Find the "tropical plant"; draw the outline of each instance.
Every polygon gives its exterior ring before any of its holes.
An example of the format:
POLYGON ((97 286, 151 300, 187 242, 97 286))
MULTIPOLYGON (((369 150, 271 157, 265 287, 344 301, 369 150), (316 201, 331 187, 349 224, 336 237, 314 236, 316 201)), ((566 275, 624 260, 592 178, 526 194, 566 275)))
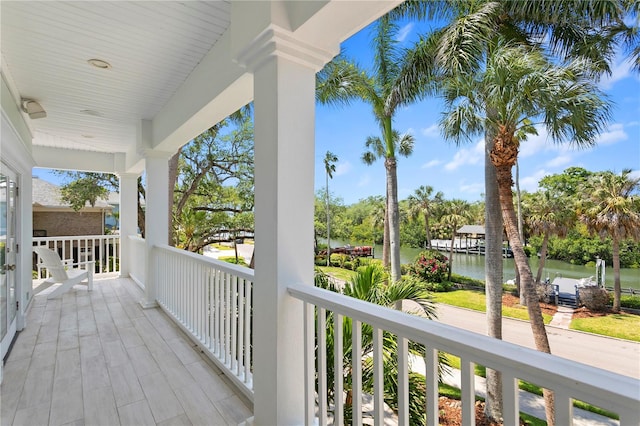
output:
POLYGON ((541 244, 540 255, 540 259, 534 283, 539 285, 547 256, 547 248, 549 239, 552 235, 561 237, 565 236, 576 218, 574 206, 566 198, 562 199, 550 189, 547 189, 542 191, 538 191, 525 197, 524 202, 527 212, 526 222, 534 234, 542 235, 543 239, 541 244))
MULTIPOLYGON (((489 157, 496 171, 500 202, 505 228, 526 298, 534 339, 538 350, 550 353, 550 348, 540 309, 531 271, 519 235, 514 207, 512 190, 513 180, 511 171, 518 157, 519 146, 523 138, 519 133, 536 133, 532 123, 537 119, 555 142, 567 141, 578 146, 589 146, 593 144, 597 135, 604 129, 609 116, 609 107, 601 93, 592 81, 585 61, 577 60, 564 65, 553 65, 539 49, 517 45, 503 40, 497 43, 487 62, 485 70, 476 74, 455 75, 445 81, 443 89, 446 105, 446 111, 441 122, 445 137, 459 143, 465 138, 484 132, 487 128, 494 129, 495 135, 489 157)), ((554 417, 551 396, 547 393, 547 418, 550 422, 554 417)))
MULTIPOLYGON (((444 29, 421 39, 411 52, 403 70, 403 83, 397 86, 398 98, 412 101, 416 95, 415 87, 422 81, 423 94, 433 92, 438 86, 431 83, 435 76, 473 73, 486 68, 486 60, 491 56, 497 41, 501 38, 525 45, 543 46, 562 61, 577 57, 589 57, 588 68, 595 71, 610 71, 608 64, 612 57, 612 46, 617 34, 622 34, 636 59, 639 57, 637 28, 625 25, 624 20, 628 13, 637 18, 640 7, 638 1, 626 0, 591 2, 581 0, 551 1, 525 0, 483 0, 426 2, 417 0, 408 0, 395 9, 394 13, 420 18, 427 16, 435 17, 448 23, 444 29), (610 35, 602 36, 602 29, 610 30, 610 35)), ((485 258, 488 330, 490 335, 501 339, 502 234, 503 230, 495 169, 488 154, 492 151, 497 129, 489 127, 485 129, 485 148, 486 254, 485 258)), ((501 417, 501 387, 498 377, 488 377, 488 395, 485 415, 496 420, 501 417)), ((552 402, 549 398, 546 404, 548 424, 554 423, 552 402)), ((488 104, 484 108, 487 115, 493 115, 492 105, 488 104)))
POLYGON ((421 214, 423 215, 425 222, 426 241, 428 249, 432 249, 431 240, 431 236, 429 223, 429 219, 434 208, 443 201, 444 194, 439 191, 432 197, 430 196, 433 192, 433 187, 423 185, 414 191, 414 194, 408 197, 409 205, 409 210, 410 216, 414 218, 421 214))
POLYGON ((444 207, 444 216, 442 217, 442 221, 449 226, 450 232, 450 239, 449 268, 447 280, 451 280, 452 267, 455 243, 455 237, 460 226, 464 224, 469 218, 469 203, 463 200, 457 199, 446 201, 444 207))
POLYGON ((331 242, 330 244, 330 222, 329 199, 329 179, 333 177, 333 173, 337 170, 335 164, 338 160, 337 156, 328 150, 325 155, 324 162, 326 177, 326 205, 327 219, 326 223, 327 229, 327 266, 330 266, 331 242))
POLYGON ((593 176, 589 181, 585 199, 582 204, 579 214, 580 220, 587 224, 589 230, 603 238, 611 237, 612 243, 614 278, 614 295, 613 312, 619 312, 621 297, 620 270, 620 241, 625 238, 640 240, 640 196, 638 192, 640 188, 640 178, 632 177, 630 169, 622 171, 621 175, 617 175, 612 172, 604 172, 593 176))
MULTIPOLYGON (((410 300, 417 303, 419 315, 429 319, 435 319, 436 315, 435 306, 422 281, 406 279, 389 283, 386 271, 379 266, 372 264, 361 268, 340 291, 331 279, 317 276, 322 272, 316 271, 315 285, 320 287, 358 299, 386 307, 393 308, 397 301, 410 300)), ((384 402, 397 411, 398 382, 398 350, 397 337, 384 331, 382 348, 384 379, 384 402)), ((353 324, 351 318, 345 316, 342 320, 344 389, 345 395, 345 425, 350 419, 352 408, 353 392, 351 379, 353 354, 352 338, 353 324)), ((424 407, 426 403, 425 399, 424 376, 411 372, 409 376, 409 405, 410 425, 425 425, 424 407)), ((362 362, 362 391, 370 394, 374 391, 373 368, 373 360, 368 356, 373 350, 373 328, 365 322, 362 326, 362 345, 360 349, 360 358, 362 362)), ((328 312, 326 319, 326 355, 328 360, 334 360, 335 316, 328 312)), ((334 374, 333 363, 329 362, 327 366, 327 396, 330 402, 339 396, 333 394, 334 374)), ((424 357, 424 346, 417 344, 409 343, 409 354, 420 357, 424 357)), ((448 363, 445 357, 440 357, 441 368, 445 368, 448 363)))
POLYGON ((372 106, 374 116, 380 128, 381 134, 380 139, 384 154, 387 183, 387 208, 386 215, 389 226, 390 260, 391 278, 394 282, 400 279, 400 241, 397 187, 397 162, 396 155, 400 147, 400 141, 392 127, 392 121, 398 105, 406 100, 392 95, 395 86, 399 84, 400 70, 405 59, 398 47, 397 35, 399 30, 397 24, 387 15, 377 21, 373 27, 372 47, 374 51, 374 62, 372 71, 365 70, 341 55, 330 62, 317 74, 316 99, 323 104, 346 105, 355 100, 362 100, 372 106))

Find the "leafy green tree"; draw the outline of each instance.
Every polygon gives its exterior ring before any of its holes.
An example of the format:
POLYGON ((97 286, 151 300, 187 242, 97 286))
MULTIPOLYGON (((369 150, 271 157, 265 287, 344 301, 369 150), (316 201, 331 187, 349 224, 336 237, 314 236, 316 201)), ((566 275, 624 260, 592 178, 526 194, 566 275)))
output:
POLYGON ((638 192, 640 188, 640 178, 632 177, 631 170, 625 169, 619 176, 610 171, 597 174, 590 179, 586 193, 586 198, 581 206, 579 215, 581 220, 587 225, 590 231, 597 234, 602 238, 611 237, 612 241, 613 266, 614 272, 614 297, 613 312, 619 312, 621 296, 620 271, 620 241, 625 238, 640 240, 640 196, 638 192))
POLYGON ((204 132, 181 149, 178 164, 178 173, 175 183, 173 209, 173 239, 178 247, 192 251, 199 251, 209 244, 223 240, 233 241, 235 235, 242 231, 253 232, 253 126, 251 116, 246 114, 241 121, 223 120, 204 132))
POLYGON ((397 162, 396 155, 400 147, 392 126, 393 117, 401 101, 405 100, 392 95, 394 87, 399 83, 399 72, 405 59, 398 47, 397 35, 399 30, 397 24, 387 15, 375 22, 372 43, 374 54, 374 65, 371 71, 365 70, 341 56, 328 63, 317 75, 316 98, 319 102, 337 105, 345 105, 355 100, 361 100, 371 105, 375 119, 380 127, 382 145, 384 150, 385 168, 387 176, 387 214, 389 229, 391 278, 394 282, 400 279, 400 252, 397 183, 397 162))

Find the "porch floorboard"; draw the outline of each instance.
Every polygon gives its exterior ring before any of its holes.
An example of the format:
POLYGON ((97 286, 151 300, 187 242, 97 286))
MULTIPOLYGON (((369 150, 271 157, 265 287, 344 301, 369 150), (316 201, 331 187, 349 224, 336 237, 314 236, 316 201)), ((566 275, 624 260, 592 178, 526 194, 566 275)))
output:
POLYGON ((132 279, 116 278, 94 281, 94 291, 88 292, 85 286, 77 286, 60 298, 47 300, 48 289, 35 296, 27 318, 27 327, 19 334, 4 368, 1 390, 1 425, 88 425, 237 425, 252 416, 251 405, 217 367, 195 348, 191 341, 159 308, 143 310, 137 302, 144 296, 132 279))

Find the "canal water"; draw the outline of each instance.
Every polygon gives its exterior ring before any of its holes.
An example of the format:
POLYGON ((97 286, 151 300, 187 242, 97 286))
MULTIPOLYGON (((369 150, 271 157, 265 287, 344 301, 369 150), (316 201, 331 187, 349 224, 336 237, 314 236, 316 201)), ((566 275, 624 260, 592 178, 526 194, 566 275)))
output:
MULTIPOLYGON (((561 261, 548 259, 545 263, 543 278, 549 277, 551 281, 558 275, 576 279, 595 276, 595 266, 591 267, 576 265, 561 261)), ((453 260, 453 273, 474 278, 484 280, 484 256, 471 254, 454 253, 453 260)), ((632 288, 640 291, 640 269, 621 268, 621 288, 632 288)), ((401 263, 411 263, 422 250, 417 248, 401 247, 401 263)), ((515 278, 515 268, 514 259, 503 259, 503 276, 505 281, 515 278)), ((608 264, 606 268, 606 286, 613 287, 614 276, 612 265, 608 264)), ((537 271, 539 261, 535 256, 529 259, 534 278, 537 271)), ((375 258, 382 258, 382 245, 375 245, 375 258)), ((345 242, 332 240, 332 247, 345 246, 345 242)), ((446 252, 446 257, 450 254, 446 252)))

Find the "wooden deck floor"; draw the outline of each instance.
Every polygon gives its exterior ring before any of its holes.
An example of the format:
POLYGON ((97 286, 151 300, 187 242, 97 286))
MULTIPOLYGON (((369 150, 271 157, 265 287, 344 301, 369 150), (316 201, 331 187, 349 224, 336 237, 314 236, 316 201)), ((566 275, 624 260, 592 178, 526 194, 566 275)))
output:
POLYGON ((95 280, 93 291, 88 293, 85 286, 77 286, 61 298, 46 300, 46 291, 36 296, 29 312, 26 329, 20 333, 4 368, 4 377, 1 389, 1 425, 106 425, 237 425, 252 415, 250 404, 208 359, 194 348, 192 343, 159 308, 142 310, 137 302, 143 297, 140 289, 129 279, 95 280))

